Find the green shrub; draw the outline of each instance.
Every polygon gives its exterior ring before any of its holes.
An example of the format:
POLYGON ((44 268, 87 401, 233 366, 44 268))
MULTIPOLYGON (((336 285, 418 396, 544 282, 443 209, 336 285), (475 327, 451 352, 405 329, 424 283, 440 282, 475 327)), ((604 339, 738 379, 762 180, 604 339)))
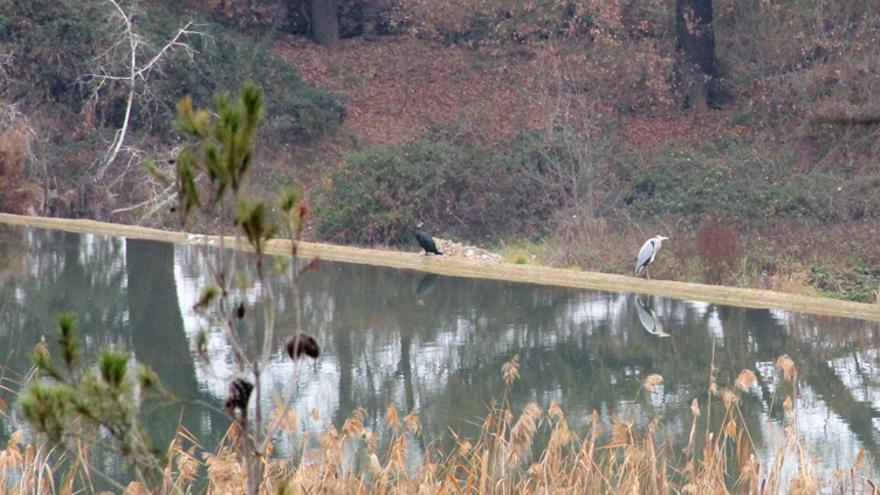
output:
POLYGON ((209 30, 211 38, 194 38, 191 42, 197 53, 193 63, 184 52, 177 52, 163 70, 163 77, 155 82, 155 92, 159 97, 156 119, 149 116, 160 128, 175 116, 177 101, 186 94, 192 95, 195 106, 206 106, 212 104, 214 95, 220 92, 235 92, 242 79, 259 81, 265 92, 267 100, 273 103, 268 107, 262 137, 281 142, 304 141, 317 138, 340 124, 345 114, 344 107, 338 99, 323 89, 308 85, 301 79, 293 66, 272 54, 268 43, 259 43, 241 34, 218 25, 212 25, 209 30))
POLYGON ((654 217, 666 215, 692 217, 713 214, 746 219, 762 219, 779 216, 810 219, 826 222, 838 219, 841 214, 836 205, 836 180, 834 176, 821 172, 793 173, 788 158, 775 156, 763 157, 734 142, 696 150, 668 149, 658 153, 630 153, 618 160, 617 173, 622 186, 621 205, 642 217, 654 217))
POLYGON ((594 136, 566 133, 561 130, 524 132, 507 144, 491 148, 477 146, 453 129, 431 130, 414 142, 400 146, 379 146, 349 154, 345 168, 330 176, 333 187, 325 193, 317 211, 319 235, 336 242, 397 244, 410 241, 412 227, 421 219, 430 231, 441 236, 453 236, 476 242, 497 241, 510 237, 535 238, 550 232, 557 221, 575 215, 596 214, 598 199, 609 185, 606 163, 615 150, 611 142, 594 136))
POLYGON ((96 441, 119 454, 119 458, 137 473, 138 479, 158 483, 162 478, 162 451, 156 448, 143 425, 141 413, 143 401, 151 397, 166 399, 170 398, 154 371, 145 365, 133 362, 129 353, 110 348, 101 349, 94 358, 84 359, 81 342, 74 330, 74 316, 64 314, 59 318, 60 336, 58 340, 59 352, 50 356, 49 348, 43 343, 37 345, 32 355, 34 373, 24 386, 18 398, 18 406, 21 416, 34 431, 45 435, 50 442, 53 452, 57 446, 71 454, 87 452, 84 446, 96 441))
MULTIPOLYGON (((187 19, 193 19, 203 36, 192 35, 181 40, 192 48, 192 52, 179 48, 170 51, 159 65, 146 76, 150 91, 137 99, 131 121, 131 131, 167 135, 167 123, 175 118, 177 100, 189 93, 197 106, 211 105, 214 93, 235 91, 242 79, 259 80, 273 106, 268 109, 265 136, 272 140, 303 141, 319 137, 339 124, 344 116, 344 108, 340 101, 325 90, 308 85, 299 76, 294 67, 271 53, 272 34, 262 34, 261 43, 221 25, 201 24, 199 19, 173 2, 151 2, 142 5, 134 28, 149 48, 139 52, 141 65, 172 37, 187 19)), ((99 65, 111 75, 124 75, 128 69, 128 43, 122 41, 122 24, 105 2, 94 0, 11 0, 0 3, 0 43, 6 44, 15 58, 9 81, 10 100, 39 105, 49 102, 64 104, 74 115, 79 113, 98 81, 89 77, 88 73, 99 72, 99 65)), ((95 110, 98 126, 117 128, 123 119, 128 89, 123 83, 102 85, 95 110)))
POLYGON ((599 213, 595 205, 599 203, 597 199, 609 185, 607 178, 607 163, 614 152, 615 147, 609 138, 599 135, 592 135, 559 126, 555 128, 521 133, 511 144, 504 149, 503 160, 517 177, 518 186, 529 196, 532 213, 530 217, 544 217, 547 212, 558 212, 565 217, 573 215, 594 215, 599 213))
POLYGON ((858 266, 848 270, 835 270, 823 265, 813 265, 808 276, 809 283, 829 296, 859 302, 876 302, 880 288, 880 271, 876 267, 858 266))
POLYGON ((10 101, 39 102, 45 100, 63 104, 78 110, 88 90, 83 74, 93 70, 90 66, 99 49, 108 47, 113 30, 110 26, 110 9, 101 3, 78 0, 4 0, 0 5, 0 43, 15 58, 7 79, 10 101))
POLYGON ((390 146, 373 148, 351 154, 347 159, 347 167, 331 176, 333 187, 317 211, 319 232, 322 236, 345 242, 362 243, 401 243, 409 239, 415 224, 420 220, 426 222, 429 230, 438 233, 449 225, 442 220, 443 193, 450 188, 460 163, 470 161, 459 150, 445 143, 432 143, 420 141, 399 148, 390 146))
POLYGON ((496 240, 512 234, 527 235, 541 229, 551 213, 549 208, 541 208, 522 176, 503 152, 479 148, 440 132, 433 132, 420 139, 402 146, 378 146, 350 154, 346 160, 346 167, 331 175, 332 187, 325 192, 317 210, 318 232, 324 238, 340 242, 363 244, 379 243, 398 244, 411 241, 412 231, 417 221, 423 221, 427 230, 440 237, 457 237, 475 241, 496 240))
MULTIPOLYGON (((34 121, 40 136, 33 148, 30 179, 58 190, 42 206, 40 213, 58 216, 87 216, 108 221, 117 205, 140 203, 154 192, 124 159, 116 159, 103 173, 95 174, 124 120, 130 87, 124 76, 129 72, 129 44, 122 19, 105 0, 0 0, 0 52, 11 53, 11 65, 0 59, 0 100, 15 102, 21 114, 40 117, 34 121), (92 77, 94 73, 124 78, 120 80, 92 77), (96 183, 96 177, 105 177, 103 183, 96 183)), ((243 78, 261 82, 271 103, 257 140, 273 144, 266 147, 278 153, 287 145, 315 140, 339 125, 345 115, 342 103, 327 91, 306 84, 291 65, 271 51, 272 34, 260 33, 261 43, 226 27, 202 23, 200 17, 210 13, 205 10, 186 10, 184 3, 161 0, 153 2, 121 2, 121 7, 133 16, 133 29, 140 41, 137 64, 141 68, 191 20, 190 31, 202 32, 178 39, 188 47, 174 46, 137 82, 125 143, 146 152, 173 147, 176 139, 167 126, 176 116, 176 103, 189 93, 200 108, 213 104, 214 94, 235 91, 243 78)), ((16 193, 8 187, 0 193, 11 197, 16 193)))

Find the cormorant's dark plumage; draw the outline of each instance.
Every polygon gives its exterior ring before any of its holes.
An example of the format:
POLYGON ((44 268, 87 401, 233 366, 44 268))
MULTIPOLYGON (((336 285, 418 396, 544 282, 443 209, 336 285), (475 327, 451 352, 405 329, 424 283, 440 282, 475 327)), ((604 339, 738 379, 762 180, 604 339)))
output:
POLYGON ((300 333, 289 340, 286 345, 287 352, 292 359, 297 360, 303 353, 313 359, 317 359, 320 354, 320 348, 315 338, 309 335, 302 334, 300 333))
POLYGON ((430 235, 421 230, 416 229, 415 232, 415 236, 420 246, 428 253, 432 253, 438 255, 443 255, 438 249, 435 242, 430 235))
POLYGON ((225 403, 225 407, 227 414, 234 418, 237 410, 239 411, 239 418, 240 424, 247 425, 247 415, 249 399, 254 387, 250 382, 242 378, 237 378, 230 383, 229 394, 225 403))

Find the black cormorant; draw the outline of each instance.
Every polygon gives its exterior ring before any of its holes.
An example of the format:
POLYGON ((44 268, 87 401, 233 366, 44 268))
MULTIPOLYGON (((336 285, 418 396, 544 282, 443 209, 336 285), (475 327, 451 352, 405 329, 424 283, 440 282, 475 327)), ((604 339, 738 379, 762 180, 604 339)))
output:
POLYGON ((443 255, 438 249, 435 242, 430 235, 420 229, 424 224, 420 223, 416 226, 415 235, 416 239, 421 247, 421 248, 425 250, 426 254, 431 253, 438 255, 443 255))

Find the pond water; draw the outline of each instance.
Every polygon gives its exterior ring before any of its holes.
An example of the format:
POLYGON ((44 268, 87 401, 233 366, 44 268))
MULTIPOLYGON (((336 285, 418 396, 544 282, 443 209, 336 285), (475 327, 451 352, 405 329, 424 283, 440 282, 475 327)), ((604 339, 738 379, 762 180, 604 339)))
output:
MULTIPOLYGON (((327 262, 303 277, 304 326, 323 346, 319 361, 296 364, 294 403, 303 431, 320 432, 330 425, 340 426, 355 407, 365 407, 367 425, 381 431, 386 407, 394 403, 400 412, 418 411, 424 443, 448 437, 449 429, 474 436, 492 398, 500 398, 503 391, 502 364, 519 354, 521 377, 510 390, 516 413, 530 400, 547 407, 555 398, 577 431, 582 431, 593 409, 605 420, 614 415, 641 423, 657 415, 663 418, 663 430, 685 443, 691 422, 690 403, 696 396, 705 399, 713 350, 718 384, 731 386, 742 368, 754 370, 759 380, 742 398, 741 409, 759 451, 771 450, 785 419, 774 391, 779 380, 774 364, 780 354, 789 354, 798 366, 801 436, 825 473, 851 464, 862 448, 875 459, 880 453, 880 329, 876 323, 643 296, 461 278, 351 264, 327 262), (645 376, 658 372, 665 380, 650 393, 641 388, 645 376)), ((209 326, 192 308, 206 280, 204 262, 213 253, 206 248, 0 225, 0 360, 4 387, 12 389, 29 368, 29 354, 42 335, 54 343, 59 313, 74 313, 88 351, 110 344, 131 351, 137 360, 151 365, 184 402, 149 408, 146 421, 155 438, 170 438, 180 421, 209 448, 223 435, 230 421, 220 412, 232 367, 231 352, 220 331, 209 326), (198 360, 193 338, 201 328, 209 329, 209 362, 198 360)), ((294 375, 294 364, 279 351, 267 372, 268 389, 285 390, 294 375)), ((289 292, 278 286, 280 345, 293 327, 293 307, 289 292)), ((0 419, 0 443, 22 425, 12 410, 0 419)), ((8 391, 0 391, 8 404, 15 400, 8 391)), ((112 458, 104 468, 115 471, 112 458)))

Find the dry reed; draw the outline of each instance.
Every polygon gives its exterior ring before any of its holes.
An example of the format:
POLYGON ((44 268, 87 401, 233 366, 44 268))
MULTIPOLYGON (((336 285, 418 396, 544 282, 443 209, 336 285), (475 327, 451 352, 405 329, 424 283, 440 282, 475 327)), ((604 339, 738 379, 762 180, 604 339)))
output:
MULTIPOLYGON (((799 434, 797 386, 786 388, 785 397, 774 398, 784 411, 783 432, 769 458, 760 459, 739 409, 742 397, 758 380, 753 371, 744 369, 728 387, 717 383, 712 372, 707 392, 691 402, 692 421, 686 447, 678 450, 663 434, 659 417, 640 425, 631 419, 612 417, 607 434, 597 411, 590 415, 584 432, 573 431, 561 406, 554 400, 545 411, 537 403, 528 403, 515 421, 507 398, 520 370, 516 357, 504 366, 505 395, 502 401, 493 405, 476 440, 468 440, 453 434, 455 445, 446 452, 436 446, 420 448, 416 442, 422 428, 415 410, 402 419, 392 404, 385 411, 385 431, 381 435, 367 425, 367 410, 356 408, 338 431, 332 426, 320 436, 319 447, 309 447, 308 434, 298 434, 302 459, 274 457, 266 464, 262 493, 450 494, 454 493, 655 494, 680 493, 691 494, 876 493, 862 452, 850 469, 838 471, 832 478, 822 479, 799 434), (547 439, 538 453, 534 447, 537 436, 547 434, 547 439), (413 452, 421 455, 421 461, 412 465, 413 452)), ((235 422, 215 452, 205 452, 188 431, 181 429, 169 448, 164 484, 155 492, 163 494, 189 493, 204 485, 208 494, 242 493, 246 468, 237 448, 240 430, 235 422)), ((20 433, 14 433, 0 454, 0 490, 12 494, 38 493, 55 494, 75 493, 74 481, 88 480, 88 471, 82 465, 54 457, 44 446, 27 444, 20 433)), ((787 355, 777 359, 778 378, 796 385, 798 368, 787 355)), ((289 412, 281 421, 285 430, 295 434, 300 421, 289 412)), ((642 385, 649 392, 664 379, 659 375, 648 375, 642 385)), ((149 493, 143 486, 131 482, 124 493, 133 494, 149 493)), ((285 410, 280 401, 275 409, 285 410)))

